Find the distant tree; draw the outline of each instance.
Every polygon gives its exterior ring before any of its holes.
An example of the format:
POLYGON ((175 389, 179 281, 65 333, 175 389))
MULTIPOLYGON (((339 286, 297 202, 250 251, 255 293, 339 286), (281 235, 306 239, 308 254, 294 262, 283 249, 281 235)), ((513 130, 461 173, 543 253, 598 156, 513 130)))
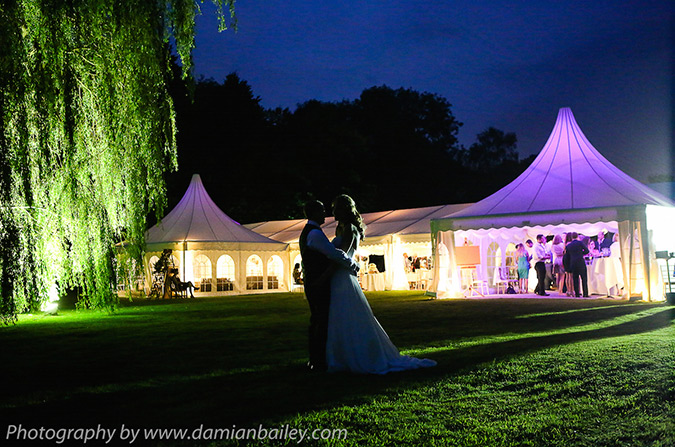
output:
MULTIPOLYGON (((191 77, 191 50, 194 45, 194 18, 200 8, 194 0, 170 0, 163 2, 140 0, 76 0, 68 1, 20 0, 0 4, 0 189, 0 314, 10 320, 23 309, 38 309, 54 286, 61 292, 70 287, 81 286, 84 305, 109 308, 115 305, 116 258, 115 243, 126 241, 120 248, 140 267, 140 255, 144 246, 145 218, 151 210, 161 211, 165 203, 164 172, 176 168, 174 109, 166 86, 171 75, 168 39, 173 36, 186 78, 191 77)), ((233 6, 232 0, 216 0, 223 21, 222 6, 233 6)))
MULTIPOLYGON (((362 211, 370 211, 438 203, 444 191, 434 185, 447 183, 448 175, 456 164, 453 157, 458 148, 456 134, 460 125, 450 111, 450 104, 439 96, 407 89, 395 90, 384 86, 364 90, 358 99, 352 101, 326 102, 311 100, 299 105, 293 113, 278 111, 271 115, 275 126, 274 136, 278 150, 285 157, 278 164, 291 191, 285 198, 293 206, 283 212, 290 217, 302 217, 298 201, 308 197, 318 198, 328 205, 337 194, 346 193, 353 196, 362 211)), ((276 193, 279 198, 285 193, 280 187, 276 193)))
POLYGON ((514 179, 524 170, 524 166, 519 160, 519 155, 517 151, 517 138, 515 133, 508 133, 490 126, 489 128, 478 134, 476 140, 467 150, 463 150, 458 156, 464 167, 463 179, 462 183, 468 186, 462 191, 468 201, 474 201, 479 200, 496 191, 514 179))
MULTIPOLYGON (((221 84, 212 79, 200 79, 195 83, 192 101, 185 89, 177 89, 176 94, 186 99, 177 106, 178 144, 178 161, 181 167, 178 172, 167 175, 170 206, 175 205, 184 193, 192 175, 199 173, 209 193, 219 206, 235 219, 246 219, 259 210, 253 199, 260 190, 270 191, 263 183, 271 181, 270 174, 278 164, 277 158, 282 158, 276 152, 271 141, 272 123, 269 119, 269 114, 260 104, 260 98, 254 95, 252 87, 235 73, 229 73, 221 84)), ((273 186, 272 190, 279 190, 278 186, 273 186)))
POLYGON ((489 127, 488 129, 478 134, 476 142, 472 144, 466 152, 464 165, 468 168, 474 170, 494 170, 506 164, 518 163, 517 140, 515 133, 506 133, 493 127, 489 127))
POLYGON ((232 73, 221 85, 212 80, 202 80, 196 84, 193 103, 177 111, 180 167, 190 171, 171 174, 169 185, 173 204, 181 198, 193 172, 200 173, 212 197, 235 220, 246 222, 302 217, 302 203, 311 197, 321 200, 328 206, 336 194, 351 194, 363 212, 473 201, 478 200, 507 183, 523 170, 518 158, 515 134, 490 128, 478 135, 476 142, 467 151, 458 144, 457 135, 461 124, 452 114, 450 102, 438 95, 407 89, 382 86, 365 89, 358 99, 338 102, 305 101, 292 112, 287 109, 264 110, 249 84, 232 73))
POLYGON ((288 183, 290 206, 284 209, 284 214, 300 217, 301 209, 298 202, 308 198, 316 198, 328 205, 337 194, 346 193, 361 201, 368 201, 372 196, 372 187, 360 173, 359 166, 363 161, 361 156, 366 150, 365 139, 354 125, 351 114, 353 106, 347 101, 334 103, 311 100, 297 106, 292 114, 286 116, 283 123, 276 128, 277 153, 283 154, 283 159, 278 166, 288 183))
POLYGON ((425 92, 421 93, 412 89, 393 89, 387 86, 367 88, 353 104, 352 121, 366 140, 367 150, 361 154, 358 168, 361 176, 377 187, 377 197, 372 204, 373 209, 385 209, 431 205, 452 202, 455 198, 450 186, 452 178, 459 166, 455 159, 458 149, 457 133, 462 124, 452 114, 451 105, 446 99, 438 95, 425 92))

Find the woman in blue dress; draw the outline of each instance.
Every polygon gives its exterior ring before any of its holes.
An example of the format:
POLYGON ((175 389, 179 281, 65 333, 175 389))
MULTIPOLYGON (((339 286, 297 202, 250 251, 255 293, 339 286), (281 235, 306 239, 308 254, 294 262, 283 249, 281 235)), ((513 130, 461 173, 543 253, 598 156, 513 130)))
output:
POLYGON ((517 271, 518 273, 519 293, 527 293, 528 289, 530 262, 531 255, 527 251, 522 243, 516 244, 517 271))

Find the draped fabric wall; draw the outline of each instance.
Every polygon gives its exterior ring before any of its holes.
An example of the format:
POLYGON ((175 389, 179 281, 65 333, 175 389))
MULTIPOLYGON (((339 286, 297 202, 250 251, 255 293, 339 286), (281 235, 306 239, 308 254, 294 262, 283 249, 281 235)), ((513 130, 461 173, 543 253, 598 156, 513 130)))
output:
POLYGON ((439 298, 453 297, 461 291, 461 282, 457 270, 457 266, 455 260, 455 239, 453 231, 439 231, 434 234, 434 239, 432 242, 432 247, 434 251, 434 273, 433 280, 428 291, 435 294, 439 298))

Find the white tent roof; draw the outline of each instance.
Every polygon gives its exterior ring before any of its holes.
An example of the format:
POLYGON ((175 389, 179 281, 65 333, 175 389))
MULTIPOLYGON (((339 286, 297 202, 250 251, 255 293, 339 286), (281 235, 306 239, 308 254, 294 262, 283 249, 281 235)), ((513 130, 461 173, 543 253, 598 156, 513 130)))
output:
MULTIPOLYGON (((430 235, 430 219, 447 215, 467 207, 472 204, 453 204, 418 208, 375 212, 361 214, 366 226, 366 243, 373 244, 393 234, 401 236, 430 235)), ((249 224, 244 226, 260 234, 275 240, 286 243, 297 242, 306 222, 305 218, 296 220, 272 221, 249 224)), ((328 238, 332 238, 335 233, 336 223, 333 217, 328 217, 322 227, 328 238)))
POLYGON ((148 230, 146 234, 146 244, 189 242, 212 242, 245 243, 280 245, 278 241, 271 240, 237 223, 220 210, 207 193, 198 174, 194 174, 184 196, 172 211, 165 216, 159 223, 148 230))
POLYGON ((469 207, 446 217, 484 216, 517 213, 534 213, 559 210, 578 210, 594 208, 640 205, 656 205, 673 206, 669 199, 632 178, 613 165, 596 150, 586 138, 577 124, 570 108, 561 108, 551 135, 538 156, 528 168, 515 180, 495 193, 469 207))

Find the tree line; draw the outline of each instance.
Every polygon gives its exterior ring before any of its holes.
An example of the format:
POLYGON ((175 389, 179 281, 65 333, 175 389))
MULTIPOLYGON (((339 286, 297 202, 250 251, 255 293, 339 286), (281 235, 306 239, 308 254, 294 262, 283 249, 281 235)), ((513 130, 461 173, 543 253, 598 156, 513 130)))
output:
POLYGON ((411 89, 376 86, 365 89, 357 99, 329 102, 312 99, 300 104, 292 111, 287 108, 265 109, 249 84, 235 73, 230 73, 221 84, 211 79, 199 79, 190 90, 177 78, 171 88, 176 110, 178 159, 179 171, 166 174, 169 209, 180 200, 193 174, 198 172, 213 200, 231 217, 242 223, 302 217, 302 203, 315 197, 328 205, 335 196, 342 193, 351 194, 363 212, 478 201, 502 187, 521 173, 533 158, 519 159, 516 134, 491 127, 477 135, 476 141, 467 148, 459 143, 457 136, 462 123, 454 116, 448 100, 436 94, 411 89))

